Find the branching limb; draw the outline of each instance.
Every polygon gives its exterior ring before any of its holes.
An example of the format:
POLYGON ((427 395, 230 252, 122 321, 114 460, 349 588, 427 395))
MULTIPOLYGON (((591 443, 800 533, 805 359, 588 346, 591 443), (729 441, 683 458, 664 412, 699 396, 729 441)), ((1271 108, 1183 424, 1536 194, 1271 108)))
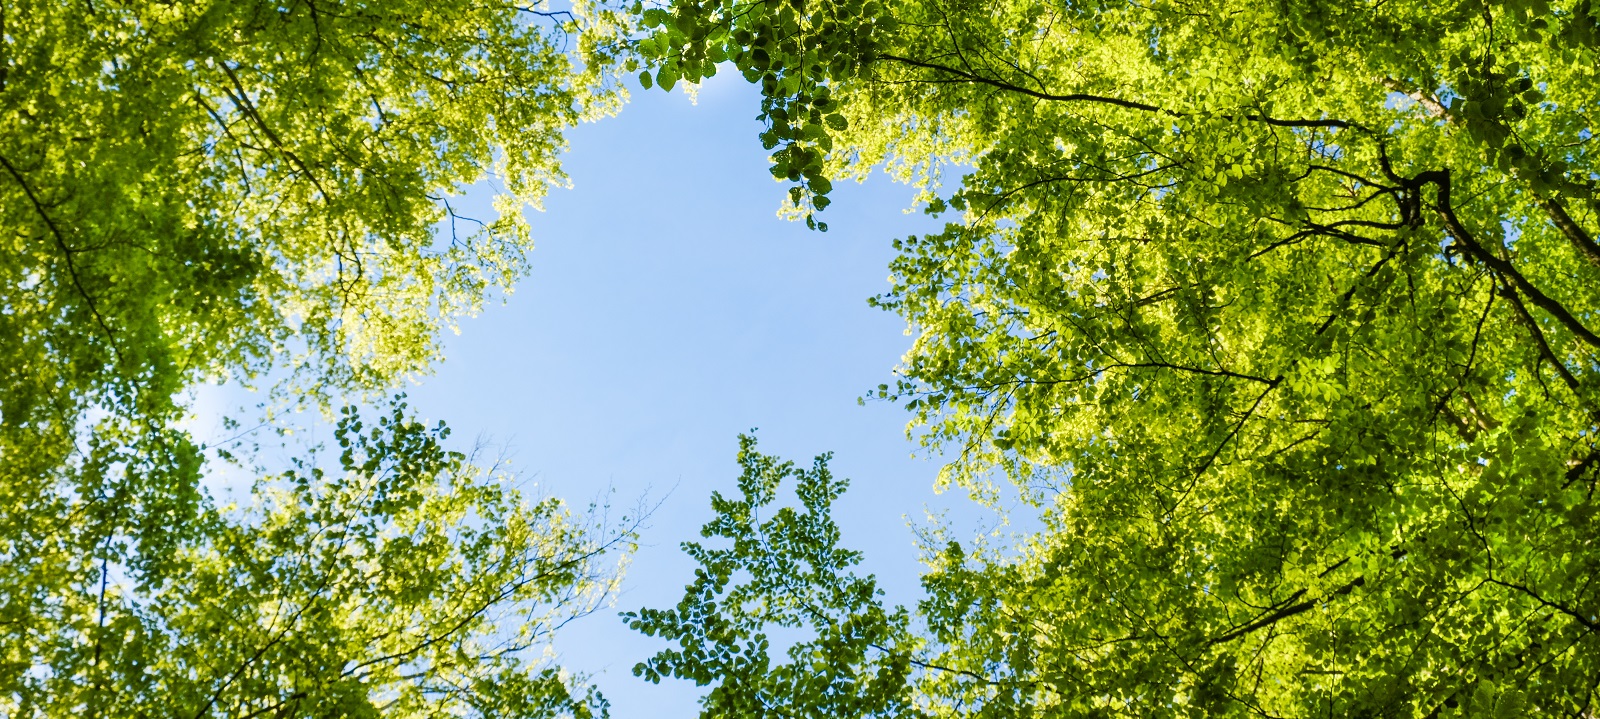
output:
MULTIPOLYGON (((979 84, 1044 100, 1066 102, 1086 102, 1104 104, 1129 109, 1162 114, 1172 117, 1192 117, 1195 113, 1188 113, 1139 102, 1114 97, 1084 93, 1058 94, 1031 89, 957 68, 891 54, 882 54, 878 58, 910 66, 932 70, 952 76, 958 80, 979 84)), ((1304 128, 1355 129, 1371 134, 1371 130, 1358 123, 1335 119, 1306 120, 1302 119, 1281 119, 1259 114, 1219 115, 1224 120, 1241 119, 1277 127, 1304 128)))
POLYGON ((20 172, 6 157, 0 155, 0 163, 20 186, 44 224, 50 232, 65 261, 69 276, 74 286, 85 301, 88 309, 107 338, 109 347, 118 365, 123 363, 117 346, 114 334, 98 308, 93 297, 84 286, 73 259, 75 252, 67 243, 64 235, 46 210, 44 205, 20 172))
POLYGON ((1548 313, 1580 339, 1591 346, 1600 349, 1600 337, 1580 322, 1566 307, 1543 293, 1508 261, 1490 252, 1479 243, 1473 233, 1468 230, 1456 214, 1451 202, 1451 183, 1448 171, 1430 171, 1419 174, 1413 181, 1418 185, 1434 184, 1438 190, 1436 209, 1450 234, 1467 253, 1509 282, 1532 303, 1548 313))
POLYGON ((1567 616, 1592 633, 1600 634, 1600 625, 1583 613, 1573 609, 1557 601, 1548 600, 1532 589, 1522 585, 1491 577, 1487 581, 1496 585, 1522 593, 1547 608, 1553 609, 1567 616))
POLYGON ((1570 243, 1592 264, 1600 268, 1600 247, 1594 240, 1566 211, 1560 201, 1552 197, 1540 198, 1540 206, 1551 219, 1554 225, 1567 237, 1570 243))

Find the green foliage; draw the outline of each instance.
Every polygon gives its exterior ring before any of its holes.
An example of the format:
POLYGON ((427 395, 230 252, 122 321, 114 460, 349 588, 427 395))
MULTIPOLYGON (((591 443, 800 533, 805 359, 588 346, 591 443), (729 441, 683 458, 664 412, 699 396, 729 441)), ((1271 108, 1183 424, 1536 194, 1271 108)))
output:
POLYGON ((564 127, 612 109, 617 96, 600 80, 608 61, 602 45, 616 17, 581 4, 576 14, 465 0, 439 2, 99 4, 28 2, 7 9, 0 90, 0 220, 10 244, 2 265, 4 361, 18 376, 5 384, 7 423, 58 423, 84 401, 130 404, 155 412, 174 391, 197 378, 254 378, 277 366, 301 373, 300 391, 322 394, 388 386, 435 360, 439 326, 478 309, 487 291, 508 289, 522 271, 531 242, 520 210, 563 179, 556 163, 564 127), (455 215, 446 198, 491 175, 500 181, 499 218, 487 224, 455 215), (574 69, 570 49, 581 49, 588 66, 574 69))
POLYGON ((719 516, 701 529, 702 536, 719 540, 722 547, 685 542, 683 549, 701 565, 676 609, 646 609, 623 615, 636 630, 674 642, 681 648, 664 650, 634 668, 634 673, 655 682, 669 676, 714 686, 701 702, 706 717, 819 717, 904 716, 914 712, 905 688, 911 668, 906 650, 908 614, 902 610, 884 611, 874 577, 858 578, 849 569, 859 562, 859 553, 838 548, 839 530, 829 514, 832 503, 847 488, 847 481, 834 479, 827 467, 828 455, 819 456, 809 471, 757 451, 754 436, 741 435, 738 461, 742 469, 737 500, 713 493, 712 506, 719 516), (772 633, 780 641, 801 636, 783 652, 789 661, 774 665, 772 633), (776 505, 781 488, 791 480, 800 507, 776 505))
POLYGON ((46 469, 66 462, 89 407, 111 413, 131 440, 151 446, 178 411, 172 397, 197 379, 255 381, 270 372, 290 375, 294 396, 323 402, 341 392, 384 389, 427 368, 438 355, 437 331, 520 277, 531 241, 520 209, 563 178, 556 164, 563 127, 611 109, 616 97, 600 80, 608 58, 601 48, 616 19, 604 13, 556 13, 472 0, 399 3, 68 3, 31 0, 6 7, 0 54, 0 229, 0 367, 0 443, 7 485, 39 482, 46 469), (491 175, 501 180, 500 217, 486 224, 455 215, 446 198, 491 175), (576 38, 590 64, 577 72, 567 51, 576 38))
POLYGON ((620 95, 607 77, 622 17, 592 2, 569 11, 476 0, 353 2, 73 2, 22 0, 0 10, 0 566, 0 715, 345 714, 456 711, 489 716, 589 712, 558 674, 525 672, 519 647, 542 641, 546 620, 512 621, 473 612, 584 600, 595 583, 583 549, 591 541, 552 504, 525 507, 396 418, 377 436, 359 440, 348 417, 342 437, 362 463, 325 477, 311 470, 262 486, 264 505, 253 515, 217 510, 202 491, 203 451, 180 427, 183 390, 204 379, 271 385, 291 402, 327 410, 342 396, 373 396, 427 370, 439 355, 438 333, 522 276, 531 242, 522 210, 564 179, 557 165, 564 127, 614 110, 620 95), (496 216, 480 221, 457 214, 449 199, 487 178, 497 181, 496 216))
MULTIPOLYGON (((296 460, 292 470, 256 481, 254 506, 242 509, 199 502, 157 552, 107 535, 101 548, 80 546, 60 563, 62 591, 43 607, 13 602, 0 611, 8 629, 7 660, 0 672, 0 707, 7 716, 369 716, 588 717, 606 713, 604 700, 541 656, 556 626, 598 608, 617 580, 603 560, 633 543, 632 532, 584 526, 556 499, 527 502, 501 471, 477 466, 441 445, 449 430, 421 425, 395 404, 370 427, 353 408, 345 409, 334 433, 340 452, 331 470, 312 460, 296 460)), ((174 521, 138 506, 128 513, 150 523, 174 521)), ((84 501, 74 511, 104 511, 105 503, 84 501)), ((45 554, 19 555, 38 562, 45 554)))
POLYGON ((924 616, 932 663, 953 669, 917 685, 934 713, 965 716, 1112 715, 1425 716, 1593 712, 1600 666, 1600 561, 1595 491, 1600 410, 1600 211, 1592 113, 1600 103, 1600 15, 1592 2, 1053 3, 890 0, 866 3, 712 0, 650 10, 639 55, 672 77, 697 80, 720 55, 760 85, 775 174, 794 182, 796 202, 818 211, 831 179, 860 176, 879 163, 923 188, 929 213, 960 213, 942 233, 901 240, 889 292, 874 301, 906 318, 916 338, 895 383, 876 394, 905 402, 922 442, 953 451, 944 478, 985 494, 1002 475, 1037 509, 1043 526, 1006 559, 932 547, 924 616))

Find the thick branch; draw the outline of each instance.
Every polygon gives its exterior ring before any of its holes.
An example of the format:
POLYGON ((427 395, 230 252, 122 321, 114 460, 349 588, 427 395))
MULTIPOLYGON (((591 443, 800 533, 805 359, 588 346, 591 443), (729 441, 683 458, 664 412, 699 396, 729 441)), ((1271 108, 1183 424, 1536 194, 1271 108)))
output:
POLYGON ((1565 475, 1566 482, 1562 485, 1562 489, 1566 489, 1576 482, 1585 477, 1600 461, 1600 450, 1593 450, 1581 461, 1569 462, 1569 467, 1565 475))
MULTIPOLYGON (((1600 267, 1600 247, 1588 233, 1574 221, 1557 199, 1552 197, 1540 197, 1539 204, 1555 226, 1566 236, 1576 249, 1595 266, 1600 267)), ((1430 117, 1445 120, 1452 124, 1460 124, 1459 119, 1435 98, 1413 87, 1407 83, 1391 78, 1384 78, 1382 82, 1389 89, 1403 94, 1414 100, 1426 110, 1430 117)))
POLYGON ((1543 293, 1528 280, 1509 262, 1488 251, 1480 244, 1456 215, 1450 199, 1450 174, 1446 171, 1430 171, 1418 175, 1414 181, 1419 185, 1431 182, 1438 187, 1437 210, 1451 236, 1459 243, 1465 251, 1514 285, 1516 289, 1530 301, 1548 313, 1584 342, 1596 348, 1600 348, 1600 337, 1584 325, 1561 304, 1543 293))
POLYGON ((1584 229, 1576 223, 1558 200, 1552 197, 1540 198, 1540 204, 1553 223, 1585 257, 1595 266, 1600 267, 1600 248, 1584 229))
POLYGON ((1405 82, 1389 77, 1384 77, 1382 83, 1385 87, 1391 90, 1405 95, 1423 107, 1431 117, 1455 121, 1454 117, 1449 115, 1447 108, 1434 97, 1425 93, 1405 82))

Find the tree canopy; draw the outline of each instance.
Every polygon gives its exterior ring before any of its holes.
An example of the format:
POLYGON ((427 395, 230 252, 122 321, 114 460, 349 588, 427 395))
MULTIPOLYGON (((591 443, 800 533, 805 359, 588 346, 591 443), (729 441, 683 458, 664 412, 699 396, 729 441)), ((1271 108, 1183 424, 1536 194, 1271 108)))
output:
MULTIPOLYGON (((618 98, 602 79, 604 19, 561 13, 465 0, 441 3, 199 3, 28 3, 7 10, 3 84, 5 221, 14 247, 5 264, 8 296, 6 364, 38 383, 9 382, 13 394, 63 384, 53 395, 76 397, 95 392, 152 395, 194 378, 253 377, 276 365, 309 372, 308 391, 389 386, 394 378, 424 370, 437 353, 436 330, 451 319, 477 310, 489 289, 507 290, 522 271, 531 242, 520 209, 563 178, 556 163, 564 127, 612 110, 618 98), (447 200, 486 177, 497 181, 499 218, 458 217, 447 200), (576 45, 587 51, 588 67, 574 67, 576 45)), ((9 421, 19 423, 48 404, 21 396, 6 402, 9 421)))
POLYGON ((1593 716, 1600 689, 1600 517, 1593 493, 1600 478, 1600 166, 1592 147, 1600 61, 1600 11, 1591 0, 1188 1, 1045 3, 1028 0, 681 0, 615 9, 478 2, 103 3, 25 0, 0 8, 0 266, 0 712, 10 715, 588 716, 606 703, 540 654, 553 628, 594 608, 616 576, 601 560, 634 536, 521 494, 396 404, 339 415, 337 463, 313 446, 287 470, 258 470, 250 507, 219 506, 202 481, 215 466, 181 425, 184 389, 203 379, 265 384, 324 411, 348 395, 369 400, 438 360, 437 333, 522 276, 531 239, 520 211, 560 181, 561 131, 618 105, 617 68, 667 90, 730 67, 761 88, 760 139, 789 195, 786 211, 820 230, 835 182, 882 168, 918 186, 927 212, 952 217, 942 232, 898 240, 889 291, 872 302, 905 318, 914 339, 895 380, 871 393, 911 411, 910 434, 953 458, 941 478, 988 500, 1020 495, 1039 525, 1008 546, 925 532, 925 598, 912 609, 888 605, 829 513, 846 486, 819 461, 803 470, 741 443, 739 497, 715 495, 706 543, 685 546, 701 567, 677 607, 630 613, 635 629, 677 642, 635 671, 711 685, 707 716, 1593 716), (450 204, 468 185, 495 184, 497 217, 471 218, 450 204))
MULTIPOLYGON (((73 716, 588 717, 607 714, 604 698, 546 656, 552 634, 561 624, 604 606, 619 577, 616 558, 630 549, 635 521, 607 527, 599 514, 576 516, 557 498, 525 497, 505 467, 445 449, 446 427, 422 425, 400 403, 390 403, 374 416, 346 407, 333 431, 337 454, 330 464, 315 447, 286 471, 260 476, 252 486, 250 506, 222 506, 198 514, 160 553, 129 553, 122 536, 102 537, 109 546, 93 553, 39 552, 30 557, 62 575, 46 603, 6 606, 7 659, 0 671, 0 704, 10 716, 73 716)), ((164 517, 123 516, 124 521, 147 525, 164 517)))
POLYGON ((522 211, 564 180, 557 163, 566 127, 613 111, 621 99, 607 69, 624 18, 594 3, 567 9, 493 2, 127 2, 20 0, 0 10, 0 394, 0 715, 19 716, 189 715, 193 716, 588 715, 605 704, 539 655, 559 618, 591 609, 615 575, 598 560, 632 536, 591 526, 553 500, 527 505, 501 474, 477 469, 398 409, 366 435, 354 413, 339 422, 340 462, 330 470, 312 453, 287 473, 264 470, 250 509, 219 507, 204 483, 217 466, 183 427, 186 389, 205 380, 276 388, 291 402, 330 414, 342 401, 371 399, 429 368, 439 355, 438 333, 522 277, 532 243, 522 211), (457 211, 451 201, 477 183, 493 187, 495 216, 457 211))
POLYGON ((94 402, 157 412, 180 387, 197 379, 256 379, 273 369, 301 374, 296 389, 318 395, 391 386, 397 378, 425 371, 438 354, 436 332, 521 276, 531 242, 521 210, 563 179, 556 161, 565 127, 613 110, 619 97, 605 79, 607 39, 618 19, 587 4, 568 11, 454 0, 442 3, 25 3, 6 8, 0 91, 3 216, 11 248, 4 260, 5 423, 9 427, 34 426, 35 437, 69 431, 75 412, 94 402), (498 218, 461 217, 448 202, 468 185, 494 179, 498 218))
MULTIPOLYGON (((915 339, 896 380, 872 393, 908 407, 913 435, 955 457, 943 479, 993 497, 1006 479, 1037 512, 1043 528, 1005 549, 932 541, 914 630, 877 623, 906 687, 850 715, 1026 716, 1591 714, 1600 696, 1600 577, 1595 501, 1600 333, 1600 210, 1592 127, 1600 91, 1600 14, 1591 2, 1238 2, 1062 3, 907 0, 783 2, 715 0, 636 8, 652 33, 638 44, 646 86, 700 81, 725 61, 761 88, 762 139, 797 211, 814 225, 834 182, 882 166, 923 188, 927 211, 960 215, 940 233, 899 240, 890 291, 873 301, 905 317, 915 339)), ((689 648, 640 667, 738 691, 784 681, 783 670, 726 643, 742 633, 672 633, 662 615, 641 614, 645 629, 682 638, 689 648)), ((801 542, 735 543, 760 599, 731 605, 735 620, 791 610, 758 566, 821 560, 838 538, 821 533, 801 542)), ((767 716, 834 716, 838 686, 824 682, 765 696, 767 716)), ((728 561, 694 550, 707 567, 679 609, 702 607, 729 581, 728 561)), ((851 650, 824 676, 862 678, 884 658, 851 650)), ((863 604, 819 625, 819 636, 851 632, 858 617, 895 615, 863 604)), ((842 566, 819 562, 823 597, 858 585, 842 566)), ((725 525, 754 526, 744 504, 718 504, 725 525)), ((707 715, 733 715, 720 700, 707 700, 707 715)))

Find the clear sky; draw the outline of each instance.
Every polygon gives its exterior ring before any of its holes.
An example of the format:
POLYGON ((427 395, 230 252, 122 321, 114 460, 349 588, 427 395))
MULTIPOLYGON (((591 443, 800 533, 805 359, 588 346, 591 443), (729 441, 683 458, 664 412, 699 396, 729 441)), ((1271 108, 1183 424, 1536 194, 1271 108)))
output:
MULTIPOLYGON (((898 317, 868 306, 865 299, 886 289, 891 239, 936 228, 934 219, 906 212, 913 192, 880 174, 864 185, 844 183, 824 216, 832 230, 824 235, 774 215, 786 188, 771 179, 757 133, 758 94, 737 75, 727 72, 708 81, 694 106, 682 92, 638 91, 620 116, 574 130, 564 164, 575 186, 551 193, 544 213, 531 213, 536 243, 531 272, 508 302, 464 323, 460 335, 448 338, 446 362, 409 397, 420 415, 447 421, 463 444, 482 434, 511 447, 517 469, 535 476, 541 488, 581 506, 609 484, 619 505, 672 492, 651 519, 616 610, 675 605, 693 570, 678 548, 709 518, 709 493, 734 488, 736 434, 758 426, 762 449, 803 463, 819 452, 833 450, 835 474, 854 480, 838 511, 846 545, 867 550, 867 569, 883 578, 893 601, 911 603, 917 597, 915 549, 907 520, 922 522, 925 509, 963 503, 931 491, 938 463, 913 457, 902 408, 882 402, 857 403, 857 398, 884 381, 910 342, 898 317)), ((663 645, 633 633, 609 610, 566 627, 557 644, 566 665, 592 674, 619 717, 694 716, 700 691, 687 682, 647 683, 631 676, 631 667, 663 645)))
MULTIPOLYGON (((832 451, 834 474, 853 483, 835 509, 845 546, 866 552, 864 570, 878 575, 890 603, 913 604, 919 596, 917 552, 909 523, 924 524, 929 511, 944 513, 962 535, 993 526, 992 516, 968 503, 962 493, 933 494, 938 461, 917 455, 904 430, 908 415, 899 405, 856 399, 886 381, 910 342, 899 317, 867 306, 867 298, 886 290, 892 239, 938 229, 940 222, 907 210, 914 192, 880 173, 864 184, 841 183, 823 216, 831 231, 823 234, 775 217, 787 187, 772 180, 758 137, 758 92, 732 72, 709 79, 694 105, 683 93, 639 90, 618 117, 573 129, 563 162, 574 187, 552 191, 542 212, 530 212, 536 245, 531 271, 505 305, 493 304, 446 339, 444 363, 407 394, 414 412, 426 421, 443 420, 453 428, 452 448, 466 452, 479 437, 509 452, 515 469, 541 493, 562 497, 580 510, 610 488, 613 507, 630 510, 642 499, 661 504, 649 520, 614 607, 566 625, 556 639, 562 665, 590 676, 611 701, 613 717, 694 717, 701 689, 674 679, 655 686, 632 676, 630 668, 665 645, 627 629, 616 612, 676 604, 695 567, 678 549, 710 518, 709 494, 735 491, 737 434, 757 427, 762 451, 806 464, 820 452, 832 451)), ((257 399, 227 388, 201 388, 193 428, 203 442, 231 435, 220 428, 219 415, 257 399)), ((248 483, 225 473, 211 489, 230 494, 248 483)), ((455 207, 487 206, 487 197, 469 197, 455 207)))

